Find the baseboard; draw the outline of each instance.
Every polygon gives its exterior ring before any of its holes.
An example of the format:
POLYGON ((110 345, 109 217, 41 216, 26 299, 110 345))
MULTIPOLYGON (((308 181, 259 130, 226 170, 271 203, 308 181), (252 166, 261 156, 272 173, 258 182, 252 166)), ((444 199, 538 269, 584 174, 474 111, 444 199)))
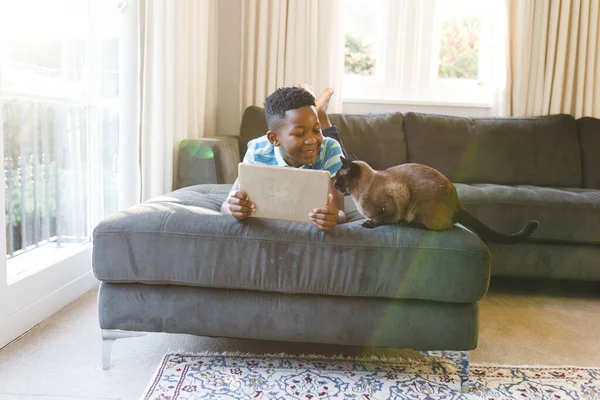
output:
POLYGON ((99 286, 99 282, 94 276, 91 270, 80 277, 72 281, 9 317, 6 324, 0 331, 0 349, 25 334, 33 328, 59 311, 89 291, 99 286))

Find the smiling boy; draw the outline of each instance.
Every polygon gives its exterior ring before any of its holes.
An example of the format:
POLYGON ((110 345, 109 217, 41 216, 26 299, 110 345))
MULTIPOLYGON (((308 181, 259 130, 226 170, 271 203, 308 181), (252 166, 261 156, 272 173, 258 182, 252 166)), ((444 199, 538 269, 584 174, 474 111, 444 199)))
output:
MULTIPOLYGON (((341 165, 342 149, 338 141, 331 137, 339 137, 336 126, 332 126, 327 113, 327 109, 333 90, 326 88, 316 100, 309 87, 303 83, 302 87, 287 87, 278 89, 265 99, 265 113, 268 129, 266 135, 250 141, 243 162, 252 164, 275 165, 275 166, 327 170, 332 175, 329 187, 329 204, 314 210, 306 217, 321 231, 331 231, 337 224, 346 222, 343 196, 333 185, 334 178, 341 165)), ((223 213, 230 214, 240 221, 255 212, 256 207, 244 192, 240 191, 237 179, 221 209, 223 213)))

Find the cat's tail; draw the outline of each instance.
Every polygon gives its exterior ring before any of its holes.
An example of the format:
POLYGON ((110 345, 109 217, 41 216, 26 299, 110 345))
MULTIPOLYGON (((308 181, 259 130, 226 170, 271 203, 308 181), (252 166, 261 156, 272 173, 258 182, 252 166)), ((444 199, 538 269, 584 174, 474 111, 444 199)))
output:
POLYGON ((455 222, 459 223, 472 230, 481 237, 482 241, 490 241, 505 244, 513 244, 523 241, 532 234, 534 230, 538 227, 539 223, 535 220, 530 221, 521 231, 511 234, 504 234, 496 231, 490 228, 470 213, 462 207, 456 216, 455 222))

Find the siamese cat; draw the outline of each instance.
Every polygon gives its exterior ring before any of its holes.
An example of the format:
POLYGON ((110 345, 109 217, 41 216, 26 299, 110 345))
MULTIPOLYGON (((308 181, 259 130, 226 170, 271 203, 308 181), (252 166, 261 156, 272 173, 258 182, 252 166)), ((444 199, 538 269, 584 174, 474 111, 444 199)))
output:
POLYGON ((373 228, 387 224, 405 224, 436 231, 449 229, 458 222, 478 234, 482 239, 507 244, 513 244, 524 240, 531 235, 538 226, 538 221, 530 221, 525 228, 515 234, 505 234, 497 232, 485 225, 460 205, 456 189, 452 182, 440 172, 425 165, 412 163, 395 166, 383 171, 375 171, 364 161, 350 161, 342 157, 342 168, 337 172, 334 185, 342 193, 347 192, 352 196, 359 210, 368 220, 361 225, 367 228, 373 228))

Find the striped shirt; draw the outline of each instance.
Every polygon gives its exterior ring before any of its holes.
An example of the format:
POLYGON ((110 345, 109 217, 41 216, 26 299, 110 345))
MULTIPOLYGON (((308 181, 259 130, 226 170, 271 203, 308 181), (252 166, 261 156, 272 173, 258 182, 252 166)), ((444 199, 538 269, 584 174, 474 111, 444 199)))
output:
MULTIPOLYGON (((282 156, 279 148, 270 143, 266 135, 250 141, 243 162, 250 164, 257 164, 286 167, 290 167, 282 156)), ((343 155, 339 142, 332 138, 325 136, 325 130, 324 135, 320 150, 314 163, 307 165, 303 165, 299 167, 305 169, 326 170, 330 172, 332 178, 335 176, 342 165, 340 157, 343 155)), ((336 129, 335 126, 327 129, 330 130, 336 129)))

